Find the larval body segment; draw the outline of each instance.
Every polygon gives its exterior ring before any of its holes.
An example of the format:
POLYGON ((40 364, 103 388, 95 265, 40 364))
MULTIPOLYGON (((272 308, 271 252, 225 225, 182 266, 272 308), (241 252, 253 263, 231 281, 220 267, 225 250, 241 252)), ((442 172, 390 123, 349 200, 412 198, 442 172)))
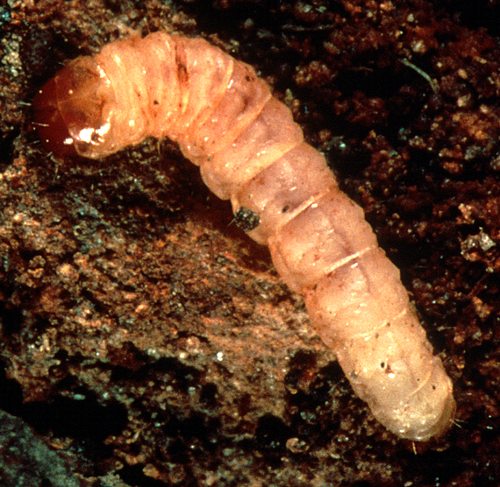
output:
POLYGON ((272 96, 268 86, 252 69, 201 39, 190 39, 159 32, 143 38, 135 37, 107 45, 94 57, 81 57, 72 62, 43 87, 33 103, 41 139, 57 154, 76 153, 86 157, 101 158, 131 144, 137 144, 149 136, 170 138, 178 143, 185 156, 200 167, 203 180, 218 197, 230 200, 235 212, 244 208, 259 216, 259 225, 247 233, 256 241, 269 246, 274 264, 286 283, 294 290, 304 295, 311 320, 321 338, 335 353, 354 390, 370 407, 376 418, 398 436, 415 440, 426 440, 445 431, 453 420, 455 409, 451 383, 439 358, 435 357, 400 280, 399 272, 378 246, 374 233, 364 218, 363 210, 341 192, 322 155, 303 141, 302 130, 293 120, 290 110, 272 96))

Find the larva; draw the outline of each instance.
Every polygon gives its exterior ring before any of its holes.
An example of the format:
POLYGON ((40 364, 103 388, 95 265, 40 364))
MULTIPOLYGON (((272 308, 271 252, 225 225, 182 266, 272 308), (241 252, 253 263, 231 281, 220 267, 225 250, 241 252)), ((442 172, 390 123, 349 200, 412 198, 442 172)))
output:
POLYGON ((34 99, 34 116, 40 137, 48 149, 59 155, 75 154, 97 159, 144 140, 147 136, 167 137, 177 142, 185 156, 200 167, 203 180, 218 197, 230 200, 237 219, 254 240, 269 247, 275 267, 290 288, 304 295, 311 320, 321 338, 335 353, 356 394, 368 404, 375 417, 392 432, 403 438, 424 441, 447 430, 453 420, 456 408, 451 383, 439 358, 435 357, 400 280, 399 272, 378 246, 374 233, 364 218, 363 210, 341 192, 322 155, 304 142, 302 130, 293 120, 289 109, 273 97, 267 84, 257 76, 253 69, 199 38, 191 39, 158 32, 143 38, 136 36, 107 45, 94 57, 80 57, 71 62, 42 87, 34 99))

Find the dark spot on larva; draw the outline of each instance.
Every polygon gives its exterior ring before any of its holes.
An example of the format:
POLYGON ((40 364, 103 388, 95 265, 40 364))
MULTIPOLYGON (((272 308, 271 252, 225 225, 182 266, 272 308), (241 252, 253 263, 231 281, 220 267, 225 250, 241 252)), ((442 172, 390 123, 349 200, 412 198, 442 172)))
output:
POLYGON ((189 76, 187 68, 184 64, 178 64, 177 68, 178 76, 181 86, 183 85, 187 85, 189 80, 189 76))
POLYGON ((282 213, 286 213, 289 209, 290 207, 287 205, 283 207, 281 211, 282 213))
POLYGON ((385 362, 381 362, 380 366, 382 367, 380 368, 384 368, 385 366, 385 362))
POLYGON ((260 223, 260 216, 253 211, 249 209, 244 207, 240 207, 234 215, 234 220, 237 226, 246 232, 249 232, 257 228, 260 223))
POLYGON ((155 105, 159 105, 159 104, 158 100, 154 100, 153 103, 155 105))
POLYGON ((241 110, 243 114, 251 103, 252 99, 246 96, 243 96, 241 99, 241 110))

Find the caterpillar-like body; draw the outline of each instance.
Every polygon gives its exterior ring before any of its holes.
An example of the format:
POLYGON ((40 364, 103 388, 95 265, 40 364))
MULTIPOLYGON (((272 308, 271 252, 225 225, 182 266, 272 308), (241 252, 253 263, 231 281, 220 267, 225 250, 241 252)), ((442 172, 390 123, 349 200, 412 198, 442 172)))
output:
POLYGON ((455 408, 451 382, 439 358, 435 357, 400 280, 399 272, 381 250, 361 208, 341 192, 323 156, 304 141, 301 129, 293 120, 289 109, 273 97, 267 84, 257 76, 253 69, 199 38, 191 39, 158 32, 144 38, 134 37, 109 44, 95 57, 81 57, 71 62, 41 89, 34 100, 35 121, 42 141, 57 155, 78 154, 85 157, 100 158, 151 136, 177 141, 185 156, 200 167, 204 181, 218 197, 230 200, 237 217, 251 216, 247 231, 255 241, 269 246, 275 266, 290 288, 304 295, 311 320, 322 340, 333 349, 356 394, 368 404, 376 418, 390 430, 402 438, 424 441, 447 430, 454 418, 455 408))

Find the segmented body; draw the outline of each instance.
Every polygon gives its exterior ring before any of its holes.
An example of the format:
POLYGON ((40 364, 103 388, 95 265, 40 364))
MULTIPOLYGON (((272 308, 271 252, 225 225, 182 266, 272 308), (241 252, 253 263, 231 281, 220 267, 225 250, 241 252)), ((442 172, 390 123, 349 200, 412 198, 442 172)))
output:
POLYGON ((205 183, 220 198, 230 200, 238 219, 244 221, 249 237, 269 247, 275 267, 290 288, 303 295, 313 324, 321 338, 335 353, 356 394, 367 403, 378 420, 397 435, 414 440, 426 440, 445 431, 453 420, 455 409, 451 382, 439 358, 435 356, 401 283, 399 272, 378 246, 374 233, 364 218, 363 210, 341 192, 322 155, 303 141, 302 130, 293 120, 290 110, 273 97, 267 85, 250 66, 238 61, 202 39, 190 39, 159 32, 143 38, 135 37, 109 44, 95 57, 81 57, 71 62, 41 89, 34 102, 35 118, 41 139, 58 155, 76 153, 84 157, 101 158, 131 144, 137 144, 149 136, 170 138, 178 143, 184 155, 200 168, 205 183))

